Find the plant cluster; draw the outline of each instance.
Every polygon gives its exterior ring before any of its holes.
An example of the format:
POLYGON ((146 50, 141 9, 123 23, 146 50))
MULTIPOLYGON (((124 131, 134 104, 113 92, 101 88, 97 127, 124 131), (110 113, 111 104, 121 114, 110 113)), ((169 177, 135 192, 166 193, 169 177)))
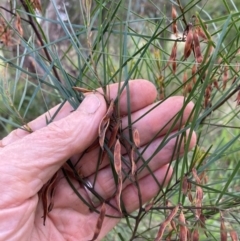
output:
MULTIPOLYGON (((239 63, 240 12, 233 1, 220 0, 226 14, 212 17, 207 11, 208 1, 170 1, 163 10, 155 0, 142 3, 140 10, 134 9, 135 1, 110 1, 106 0, 96 1, 87 0, 79 1, 81 20, 73 24, 66 5, 53 0, 48 9, 54 12, 55 18, 44 17, 44 7, 39 0, 21 0, 19 5, 13 0, 6 6, 1 6, 0 27, 0 40, 4 47, 0 50, 1 72, 0 82, 1 108, 0 122, 2 129, 7 132, 16 127, 31 131, 27 124, 29 120, 47 111, 57 103, 61 103, 53 116, 46 116, 46 124, 50 123, 67 101, 76 109, 86 93, 97 91, 105 97, 108 109, 99 126, 99 137, 90 149, 97 145, 101 147, 96 166, 97 174, 103 159, 108 158, 117 189, 113 195, 117 204, 115 208, 124 219, 104 240, 193 240, 225 240, 229 237, 234 241, 238 239, 240 217, 239 174, 239 110, 235 107, 240 104, 239 63), (129 126, 123 130, 121 126, 121 117, 119 113, 118 99, 124 88, 128 89, 129 79, 144 78, 155 84, 159 94, 158 98, 163 104, 170 97, 176 95, 184 95, 185 101, 181 111, 174 118, 173 123, 152 156, 147 161, 142 157, 147 148, 139 152, 140 135, 131 120, 129 105, 129 126), (159 193, 147 204, 141 203, 141 191, 138 185, 138 174, 149 165, 151 159, 169 143, 173 137, 170 134, 177 122, 181 123, 184 109, 192 100, 196 106, 184 126, 175 131, 174 135, 177 139, 171 161, 174 171, 173 179, 165 188, 159 187, 159 193), (133 183, 138 189, 140 209, 134 214, 127 213, 121 198, 122 188, 126 181, 133 183), (110 100, 107 85, 111 83, 119 84, 118 98, 110 100), (191 153, 186 153, 194 130, 198 135, 197 145, 191 153), (157 17, 150 17, 146 14, 150 7, 157 9, 157 17), (178 152, 180 145, 184 145, 186 151, 182 158, 178 152), (57 28, 60 36, 55 36, 46 30, 57 28), (127 151, 128 160, 121 154, 122 147, 127 151), (123 226, 127 233, 119 231, 123 226), (188 130, 189 137, 185 138, 188 130), (145 6, 146 12, 142 11, 145 6)), ((79 198, 94 212, 99 212, 99 219, 92 240, 97 239, 101 226, 106 215, 106 205, 113 205, 89 187, 81 173, 81 171, 68 159, 61 169, 70 186, 79 198), (101 201, 102 205, 100 213, 89 200, 85 200, 74 185, 72 178, 101 201)), ((43 225, 54 206, 54 194, 58 178, 57 172, 43 187, 39 194, 43 204, 43 225)), ((140 118, 152 114, 150 110, 140 118)), ((77 162, 81 162, 84 152, 77 162)), ((154 177, 154 173, 149 169, 150 174, 154 177)), ((127 99, 131 98, 127 90, 127 99)))

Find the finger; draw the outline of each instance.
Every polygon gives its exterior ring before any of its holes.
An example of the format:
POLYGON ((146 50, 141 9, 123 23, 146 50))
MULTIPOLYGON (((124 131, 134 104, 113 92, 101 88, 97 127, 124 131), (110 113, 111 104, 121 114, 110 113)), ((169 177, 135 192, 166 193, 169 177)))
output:
MULTIPOLYGON (((156 155, 152 157, 152 155, 163 141, 163 136, 153 141, 141 155, 142 158, 136 163, 138 169, 147 163, 142 161, 141 159, 148 161, 151 157, 151 161, 148 164, 148 168, 144 168, 141 172, 138 173, 138 179, 141 179, 148 175, 149 175, 149 169, 154 172, 161 168, 172 161, 176 156, 181 157, 184 153, 185 150, 184 141, 178 143, 176 137, 169 140, 165 145, 156 155), (179 150, 179 153, 174 151, 179 150), (181 146, 178 148, 179 144, 181 146)), ((107 200, 115 194, 116 190, 116 186, 111 167, 109 165, 96 173, 86 178, 92 185, 95 181, 94 189, 102 198, 107 200)), ((61 208, 69 206, 72 207, 77 205, 78 198, 74 192, 69 186, 66 182, 65 178, 62 178, 60 182, 56 187, 55 198, 55 208, 61 208), (69 198, 61 198, 66 195, 69 198)), ((190 151, 196 143, 196 137, 195 133, 190 137, 188 131, 185 138, 191 138, 189 149, 190 151)), ((72 180, 73 183, 80 193, 86 194, 84 190, 82 185, 79 186, 76 181, 72 180)), ((131 184, 131 180, 127 179, 123 183, 123 189, 130 184, 131 184)), ((123 162, 123 169, 125 169, 125 173, 129 173, 130 169, 125 167, 123 162)), ((140 153, 146 148, 142 146, 139 150, 140 153)), ((93 194, 90 193, 92 198, 96 199, 93 194)), ((86 205, 83 209, 84 210, 88 209, 86 205)), ((88 198, 85 194, 85 198, 88 202, 88 198)), ((127 156, 124 157, 127 159, 127 156)))
MULTIPOLYGON (((147 80, 141 79, 137 79, 135 80, 131 80, 128 85, 129 87, 129 95, 126 88, 125 87, 121 94, 118 105, 119 105, 120 111, 121 116, 128 114, 129 110, 128 101, 129 101, 131 108, 131 112, 134 112, 147 106, 153 103, 157 96, 157 93, 156 88, 152 83, 147 80), (127 99, 130 98, 129 100, 127 99)), ((112 84, 108 86, 107 87, 107 95, 109 95, 109 99, 115 99, 118 95, 119 88, 123 86, 124 82, 121 82, 119 87, 119 83, 112 84)), ((98 91, 102 93, 102 89, 98 89, 98 91)))
MULTIPOLYGON (((153 178, 151 174, 139 180, 139 189, 141 192, 142 204, 143 204, 150 200, 155 196, 161 191, 159 184, 161 185, 165 185, 170 181, 172 174, 172 168, 166 165, 154 172, 154 176, 159 182, 158 184, 153 178)), ((122 191, 122 200, 127 212, 130 213, 138 209, 139 207, 139 194, 136 185, 129 185, 122 191)), ((111 218, 107 218, 107 216, 104 220, 98 239, 101 240, 121 219, 111 218)), ((117 216, 120 214, 117 211, 109 206, 107 206, 106 215, 117 216)), ((92 214, 97 220, 97 213, 92 214)), ((115 201, 114 199, 112 203, 116 205, 115 201)))
POLYGON ((65 118, 55 122, 51 123, 47 126, 25 137, 18 141, 4 147, 0 149, 0 174, 1 172, 0 181, 4 197, 1 197, 0 203, 10 201, 13 195, 15 199, 20 198, 25 199, 32 196, 38 192, 44 183, 62 166, 64 162, 74 154, 84 151, 97 137, 98 133, 98 126, 102 118, 106 112, 106 106, 104 98, 101 95, 93 94, 86 97, 78 109, 65 118))
MULTIPOLYGON (((155 156, 151 156, 159 147, 163 141, 163 137, 160 138, 152 142, 142 154, 141 152, 144 150, 144 147, 139 149, 139 153, 141 154, 141 158, 137 163, 137 169, 142 171, 138 172, 139 179, 144 177, 149 174, 149 168, 153 172, 159 168, 173 161, 176 156, 179 158, 187 151, 190 150, 195 146, 196 142, 196 137, 195 132, 191 137, 189 148, 188 150, 185 149, 185 142, 187 140, 189 133, 187 131, 185 140, 180 138, 175 137, 173 138, 169 137, 169 141, 165 143, 165 145, 157 152, 155 156), (147 168, 140 168, 144 165, 149 167, 147 168)), ((111 167, 107 166, 97 172, 86 178, 91 182, 89 183, 96 183, 94 187, 95 191, 104 199, 108 199, 115 193, 116 189, 115 181, 111 167)), ((122 164, 122 169, 127 173, 131 173, 129 167, 132 164, 128 163, 128 165, 122 164)), ((123 188, 131 183, 131 180, 127 177, 123 184, 123 188)), ((129 158, 125 156, 126 162, 129 158)))
MULTIPOLYGON (((195 105, 191 102, 184 106, 184 97, 180 96, 175 96, 169 98, 163 102, 159 102, 148 106, 136 112, 132 113, 131 120, 133 124, 131 127, 138 130, 140 137, 140 145, 143 145, 150 141, 154 136, 161 136, 166 134, 170 130, 172 131, 180 129, 188 121, 194 106, 195 105)), ((123 118, 122 123, 123 129, 129 128, 128 122, 127 118, 123 118)), ((128 133, 128 130, 125 131, 128 133)))
MULTIPOLYGON (((135 128, 138 130, 140 137, 140 147, 145 145, 152 140, 152 138, 158 134, 158 136, 162 136, 172 127, 172 129, 176 130, 186 123, 193 109, 193 103, 191 102, 183 109, 184 98, 180 96, 175 96, 177 97, 172 97, 165 101, 159 106, 158 103, 145 107, 145 108, 135 112, 131 116, 132 122, 139 120, 133 124, 133 128, 135 128), (175 122, 177 113, 181 113, 182 118, 178 118, 177 122, 175 122), (157 107, 151 110, 153 106, 157 107), (175 124, 173 127, 171 125, 175 124), (152 110, 149 112, 147 111, 152 110)), ((98 147, 83 155, 79 162, 78 169, 79 167, 83 176, 88 176, 94 173, 98 164, 98 157, 100 148, 98 147)), ((99 168, 105 167, 110 162, 106 154, 99 168)), ((122 127, 123 129, 127 128, 128 124, 128 117, 122 117, 122 127)), ((73 162, 78 161, 79 155, 74 158, 73 162)), ((121 153, 126 155, 126 151, 121 153)), ((124 133, 128 134, 128 130, 124 133)), ((193 141, 194 144, 194 138, 193 141)))
MULTIPOLYGON (((84 237, 83 240, 89 240, 92 238, 94 230, 99 214, 95 212, 90 213, 88 208, 83 204, 69 186, 66 186, 67 190, 62 193, 65 196, 55 196, 55 205, 52 211, 48 214, 50 218, 54 223, 60 232, 64 233, 65 230, 71 230, 71 233, 79 234, 80 237, 84 237), (88 221, 86 222, 89 224, 83 229, 78 225, 74 225, 88 221), (72 221, 68 222, 66 216, 71 216, 71 220, 72 221), (63 226, 62 224, 62 220, 66 220, 63 226), (59 210, 65 210, 68 212, 63 211, 59 212, 59 210), (67 201, 65 203, 65 197, 67 201)), ((172 173, 172 168, 167 165, 154 172, 154 175, 158 181, 158 184, 151 174, 143 178, 138 181, 139 185, 139 189, 141 190, 142 203, 145 203, 155 196, 161 190, 162 186, 166 185, 170 180, 172 173)), ((129 213, 139 208, 139 197, 138 192, 135 185, 129 184, 122 192, 122 198, 124 205, 129 213)), ((109 218, 105 217, 100 234, 97 240, 100 240, 118 223, 120 219, 116 218, 109 218)), ((106 214, 112 216, 119 217, 120 213, 114 209, 107 205, 107 209, 106 214)), ((57 188, 59 192, 62 192, 62 188, 58 188, 61 185, 58 185, 57 188)), ((111 202, 115 207, 116 205, 114 198, 111 202)))
MULTIPOLYGON (((152 103, 155 99, 157 95, 156 89, 154 85, 150 82, 146 80, 141 79, 129 81, 129 89, 131 98, 130 99, 131 111, 136 111, 152 103), (141 98, 138 98, 140 94, 141 98)), ((60 105, 57 105, 44 114, 40 116, 34 120, 27 124, 33 132, 46 126, 46 119, 50 120, 55 113, 59 109, 60 105)), ((0 146, 5 146, 18 140, 29 134, 27 131, 21 129, 17 129, 12 132, 0 142, 0 146)), ((56 121, 61 119, 69 115, 73 110, 72 106, 68 102, 63 105, 54 119, 56 121)), ((122 115, 126 114, 128 109, 127 100, 127 92, 125 87, 122 93, 120 99, 120 111, 122 115)), ((108 93, 110 94, 109 99, 115 99, 118 95, 119 84, 117 83, 108 86, 108 93)), ((98 92, 102 93, 102 89, 97 89, 98 92)))

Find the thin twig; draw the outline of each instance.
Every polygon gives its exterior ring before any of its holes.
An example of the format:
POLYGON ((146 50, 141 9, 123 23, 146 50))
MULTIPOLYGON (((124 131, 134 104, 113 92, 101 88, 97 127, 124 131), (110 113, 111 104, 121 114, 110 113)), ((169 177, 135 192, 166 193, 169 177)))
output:
MULTIPOLYGON (((38 31, 38 30, 33 20, 32 16, 28 15, 30 25, 31 25, 37 37, 40 42, 40 43, 43 48, 43 50, 46 56, 48 61, 51 63, 52 61, 52 59, 47 50, 44 46, 45 45, 39 32, 38 31)), ((27 13, 30 13, 29 7, 27 5, 24 0, 20 0, 20 1, 22 4, 22 5, 27 13)), ((60 83, 60 78, 54 65, 53 66, 53 71, 55 76, 60 83)))
POLYGON ((177 2, 179 6, 181 13, 182 11, 182 16, 183 18, 182 19, 186 26, 188 25, 188 24, 185 17, 184 13, 184 9, 181 4, 180 0, 177 0, 177 2))

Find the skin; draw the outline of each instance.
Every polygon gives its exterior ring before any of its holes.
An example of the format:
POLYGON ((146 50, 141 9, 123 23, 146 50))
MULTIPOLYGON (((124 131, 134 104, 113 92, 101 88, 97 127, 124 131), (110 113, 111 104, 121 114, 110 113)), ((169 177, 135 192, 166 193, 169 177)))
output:
MULTIPOLYGON (((38 192, 42 187, 65 162, 69 157, 74 162, 98 137, 98 127, 107 109, 105 101, 102 95, 98 93, 88 94, 77 110, 73 112, 71 107, 68 103, 63 107, 53 122, 46 126, 45 117, 54 112, 56 107, 28 124, 34 132, 30 134, 23 130, 17 129, 0 141, 0 179, 1 187, 0 210, 0 240, 59 240, 91 240, 93 236, 99 214, 90 211, 88 207, 80 201, 63 177, 60 169, 54 200, 54 207, 47 217, 45 227, 43 223, 43 208, 38 196, 38 192)), ((172 118, 181 110, 184 98, 179 96, 170 98, 155 108, 147 115, 134 124, 140 135, 140 152, 149 143, 154 135, 158 132, 158 138, 151 143, 143 154, 144 159, 149 158, 161 142, 173 122, 172 118)), ((165 184, 170 181, 172 170, 169 166, 176 143, 176 139, 172 138, 152 159, 149 165, 159 183, 155 181, 146 168, 138 174, 139 185, 142 193, 143 204, 159 193, 159 184, 165 184)), ((149 82, 145 80, 135 80, 130 82, 132 121, 136 120, 155 105, 153 103, 157 94, 155 87, 149 82)), ((95 190, 103 197, 108 199, 113 196, 116 189, 107 157, 104 157, 96 181, 95 190)), ((78 165, 81 174, 93 183, 96 164, 98 158, 99 148, 98 146, 85 154, 78 165)), ((138 193, 136 187, 127 180, 123 183, 122 199, 128 212, 131 212, 139 208, 138 193)), ((99 241, 117 224, 119 220, 105 217, 98 239, 99 241)), ((127 127, 127 117, 123 117, 127 114, 127 96, 125 90, 121 96, 119 105, 122 118, 122 128, 127 127)), ((187 120, 193 108, 193 104, 189 103, 184 110, 182 122, 177 122, 174 129, 179 129, 187 120)), ((109 85, 110 99, 117 97, 118 85, 109 85)), ((119 217, 120 213, 106 204, 106 213, 119 217)), ((196 142, 196 134, 192 133, 189 149, 193 148, 196 142)), ((79 192, 87 199, 87 193, 83 187, 76 183, 79 192)), ((183 144, 180 148, 180 156, 185 152, 183 144)), ((116 206, 114 197, 110 202, 116 206)), ((123 148, 122 154, 127 156, 123 148)), ((139 161, 138 167, 143 163, 139 161)), ((97 209, 101 209, 100 203, 97 209)))

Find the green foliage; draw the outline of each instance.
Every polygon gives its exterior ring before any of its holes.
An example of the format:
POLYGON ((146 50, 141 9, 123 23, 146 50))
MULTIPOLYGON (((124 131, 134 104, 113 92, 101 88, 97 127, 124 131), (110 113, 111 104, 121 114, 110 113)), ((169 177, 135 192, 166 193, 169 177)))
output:
MULTIPOLYGON (((174 135, 185 145, 186 152, 181 159, 177 153, 178 147, 176 145, 176 161, 171 161, 174 171, 172 180, 151 202, 150 210, 146 211, 143 206, 138 212, 128 216, 103 240, 154 240, 160 223, 164 221, 171 209, 165 202, 170 201, 173 206, 181 203, 189 230, 193 232, 195 225, 201 225, 196 213, 196 187, 201 187, 204 198, 199 208, 206 219, 206 226, 199 228, 201 240, 220 240, 220 216, 225 218, 228 230, 234 229, 239 232, 239 208, 240 202, 239 181, 239 110, 236 105, 239 101, 239 38, 240 34, 238 1, 230 1, 222 0, 219 11, 213 8, 215 1, 166 1, 161 7, 153 1, 147 1, 146 11, 137 11, 133 6, 134 1, 116 1, 98 0, 91 7, 79 0, 81 19, 80 23, 72 21, 66 7, 62 4, 63 12, 59 11, 58 5, 53 1, 53 8, 57 18, 53 19, 41 17, 42 23, 38 24, 34 8, 29 4, 27 13, 21 5, 15 10, 32 29, 21 37, 12 23, 8 25, 20 40, 18 47, 5 46, 0 54, 1 64, 0 92, 1 96, 0 120, 1 138, 16 127, 25 126, 31 120, 47 111, 58 103, 67 101, 76 109, 84 97, 71 88, 77 86, 91 90, 102 88, 105 94, 107 84, 124 82, 125 87, 130 79, 141 78, 147 79, 156 85, 159 93, 158 99, 164 101, 172 96, 185 94, 185 101, 183 109, 176 117, 176 121, 181 120, 184 107, 193 100, 195 105, 193 113, 185 126, 174 135), (184 57, 185 40, 182 36, 187 24, 193 21, 192 15, 196 15, 199 21, 196 25, 205 33, 207 39, 201 39, 200 45, 203 61, 197 64, 197 72, 192 75, 192 68, 197 61, 193 53, 186 61, 184 57), (180 33, 178 39, 172 34, 171 3, 175 8, 178 14, 176 21, 180 33), (175 74, 169 61, 173 44, 178 40, 178 48, 176 60, 177 66, 175 74), (193 130, 198 134, 197 146, 191 153, 187 152, 193 130), (188 192, 188 196, 183 193, 182 188, 184 177, 186 177, 191 188, 188 192), (198 175, 203 178, 199 184, 193 176, 192 168, 196 168, 198 175), (51 32, 46 31, 54 27, 59 29, 60 36, 51 36, 51 32), (149 16, 147 10, 151 6, 159 13, 154 17, 149 16), (224 90, 224 74, 227 74, 227 84, 224 90), (186 139, 186 130, 191 134, 186 139), (188 200, 191 193, 193 201, 188 200), (184 75, 188 77, 183 82, 184 75), (31 62, 34 68, 30 69, 31 62), (217 83, 219 88, 213 86, 217 83), (196 79, 193 84, 194 75, 196 79)), ((172 126, 155 152, 162 149, 173 138, 169 136, 172 126)), ((177 231, 171 230, 172 238, 178 239, 179 225, 176 217, 177 231)), ((145 161, 145 167, 151 158, 145 161)))

